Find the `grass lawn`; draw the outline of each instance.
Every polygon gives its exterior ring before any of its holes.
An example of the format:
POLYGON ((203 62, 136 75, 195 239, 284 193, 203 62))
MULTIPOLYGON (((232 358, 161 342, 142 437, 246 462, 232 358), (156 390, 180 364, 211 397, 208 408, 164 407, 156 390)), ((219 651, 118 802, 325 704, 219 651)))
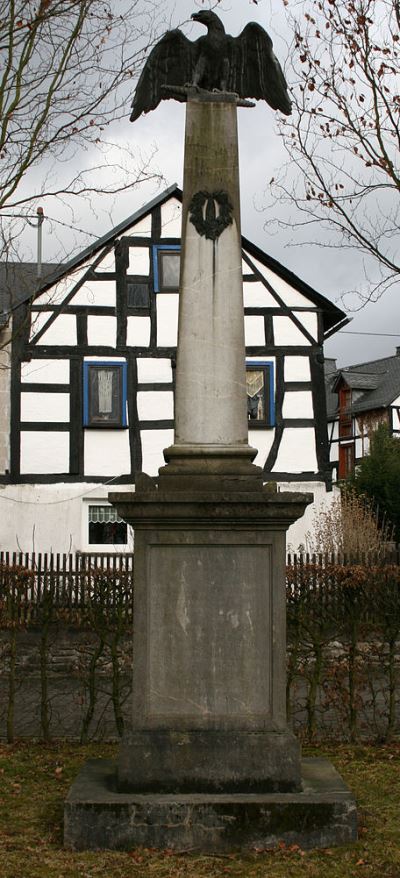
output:
POLYGON ((169 851, 158 852, 140 849, 127 853, 98 852, 74 853, 62 850, 63 801, 72 780, 87 757, 112 756, 117 748, 105 745, 80 746, 68 744, 41 745, 30 744, 0 745, 0 878, 103 878, 142 878, 184 878, 238 876, 242 878, 347 878, 354 876, 369 878, 400 878, 400 744, 382 747, 341 746, 303 751, 306 755, 317 754, 329 757, 354 791, 358 803, 360 823, 360 839, 356 844, 345 848, 306 852, 282 849, 245 856, 204 856, 192 854, 174 855, 169 851))

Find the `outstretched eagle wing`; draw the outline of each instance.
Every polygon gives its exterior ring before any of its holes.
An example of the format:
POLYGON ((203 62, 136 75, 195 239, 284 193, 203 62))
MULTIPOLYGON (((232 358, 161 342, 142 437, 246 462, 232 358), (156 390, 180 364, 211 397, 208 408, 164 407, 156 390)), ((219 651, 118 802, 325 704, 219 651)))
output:
POLYGON ((138 82, 132 104, 131 121, 135 121, 142 113, 147 113, 156 108, 162 99, 166 99, 170 96, 162 91, 161 86, 165 85, 176 86, 183 86, 188 82, 192 81, 193 73, 197 58, 198 50, 196 44, 186 38, 178 28, 167 32, 152 50, 147 60, 138 82))
POLYGON ((288 94, 286 82, 282 69, 274 53, 272 40, 265 30, 257 23, 251 22, 244 29, 240 35, 236 38, 231 37, 229 43, 229 63, 230 70, 228 87, 243 98, 250 97, 257 99, 265 100, 273 109, 277 109, 287 115, 291 114, 291 102, 288 94))

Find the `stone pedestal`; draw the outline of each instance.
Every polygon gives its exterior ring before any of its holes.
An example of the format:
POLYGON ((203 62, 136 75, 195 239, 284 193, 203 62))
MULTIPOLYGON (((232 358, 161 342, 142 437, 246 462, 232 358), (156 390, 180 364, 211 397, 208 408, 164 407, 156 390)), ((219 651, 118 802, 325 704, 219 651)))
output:
POLYGON ((134 494, 109 495, 120 515, 135 527, 135 598, 133 699, 132 724, 122 743, 117 763, 96 759, 88 762, 71 788, 64 810, 64 845, 77 850, 103 848, 129 850, 136 846, 214 852, 274 847, 280 842, 308 848, 350 843, 357 838, 357 816, 353 796, 328 761, 319 759, 300 760, 300 747, 285 721, 285 530, 311 500, 311 495, 273 493, 265 490, 237 491, 164 491, 142 476, 134 494))
POLYGON ((285 704, 286 655, 285 640, 285 529, 302 514, 313 495, 271 493, 267 490, 234 492, 166 491, 155 488, 149 480, 149 491, 139 487, 135 494, 114 494, 110 497, 119 514, 135 528, 135 615, 132 728, 122 746, 118 766, 118 788, 127 791, 178 793, 217 792, 274 792, 300 789, 300 749, 297 741, 287 727, 285 704))

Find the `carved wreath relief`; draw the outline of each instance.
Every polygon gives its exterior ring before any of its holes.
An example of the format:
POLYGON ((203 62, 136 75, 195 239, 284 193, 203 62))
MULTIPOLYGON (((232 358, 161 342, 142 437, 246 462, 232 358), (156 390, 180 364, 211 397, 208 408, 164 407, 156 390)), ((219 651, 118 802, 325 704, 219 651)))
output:
POLYGON ((206 191, 200 191, 194 195, 190 203, 189 208, 190 220, 195 227, 198 233, 206 238, 214 241, 218 239, 222 233, 233 221, 233 207, 226 192, 220 191, 210 193, 206 191))

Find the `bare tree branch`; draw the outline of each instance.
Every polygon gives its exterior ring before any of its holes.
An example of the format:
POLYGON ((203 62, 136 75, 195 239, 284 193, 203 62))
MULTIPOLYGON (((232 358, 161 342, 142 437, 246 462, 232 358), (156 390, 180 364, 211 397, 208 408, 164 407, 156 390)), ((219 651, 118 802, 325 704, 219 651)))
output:
POLYGON ((338 247, 352 247, 363 255, 367 273, 368 292, 363 294, 363 302, 378 298, 400 273, 399 249, 400 191, 400 98, 398 77, 400 50, 400 20, 398 0, 306 0, 290 4, 284 0, 294 37, 287 76, 292 83, 293 116, 280 122, 280 130, 289 161, 271 182, 274 206, 283 205, 286 212, 285 220, 278 218, 279 224, 296 230, 310 224, 318 231, 312 243, 338 247), (289 207, 295 208, 297 213, 288 215, 289 207))

